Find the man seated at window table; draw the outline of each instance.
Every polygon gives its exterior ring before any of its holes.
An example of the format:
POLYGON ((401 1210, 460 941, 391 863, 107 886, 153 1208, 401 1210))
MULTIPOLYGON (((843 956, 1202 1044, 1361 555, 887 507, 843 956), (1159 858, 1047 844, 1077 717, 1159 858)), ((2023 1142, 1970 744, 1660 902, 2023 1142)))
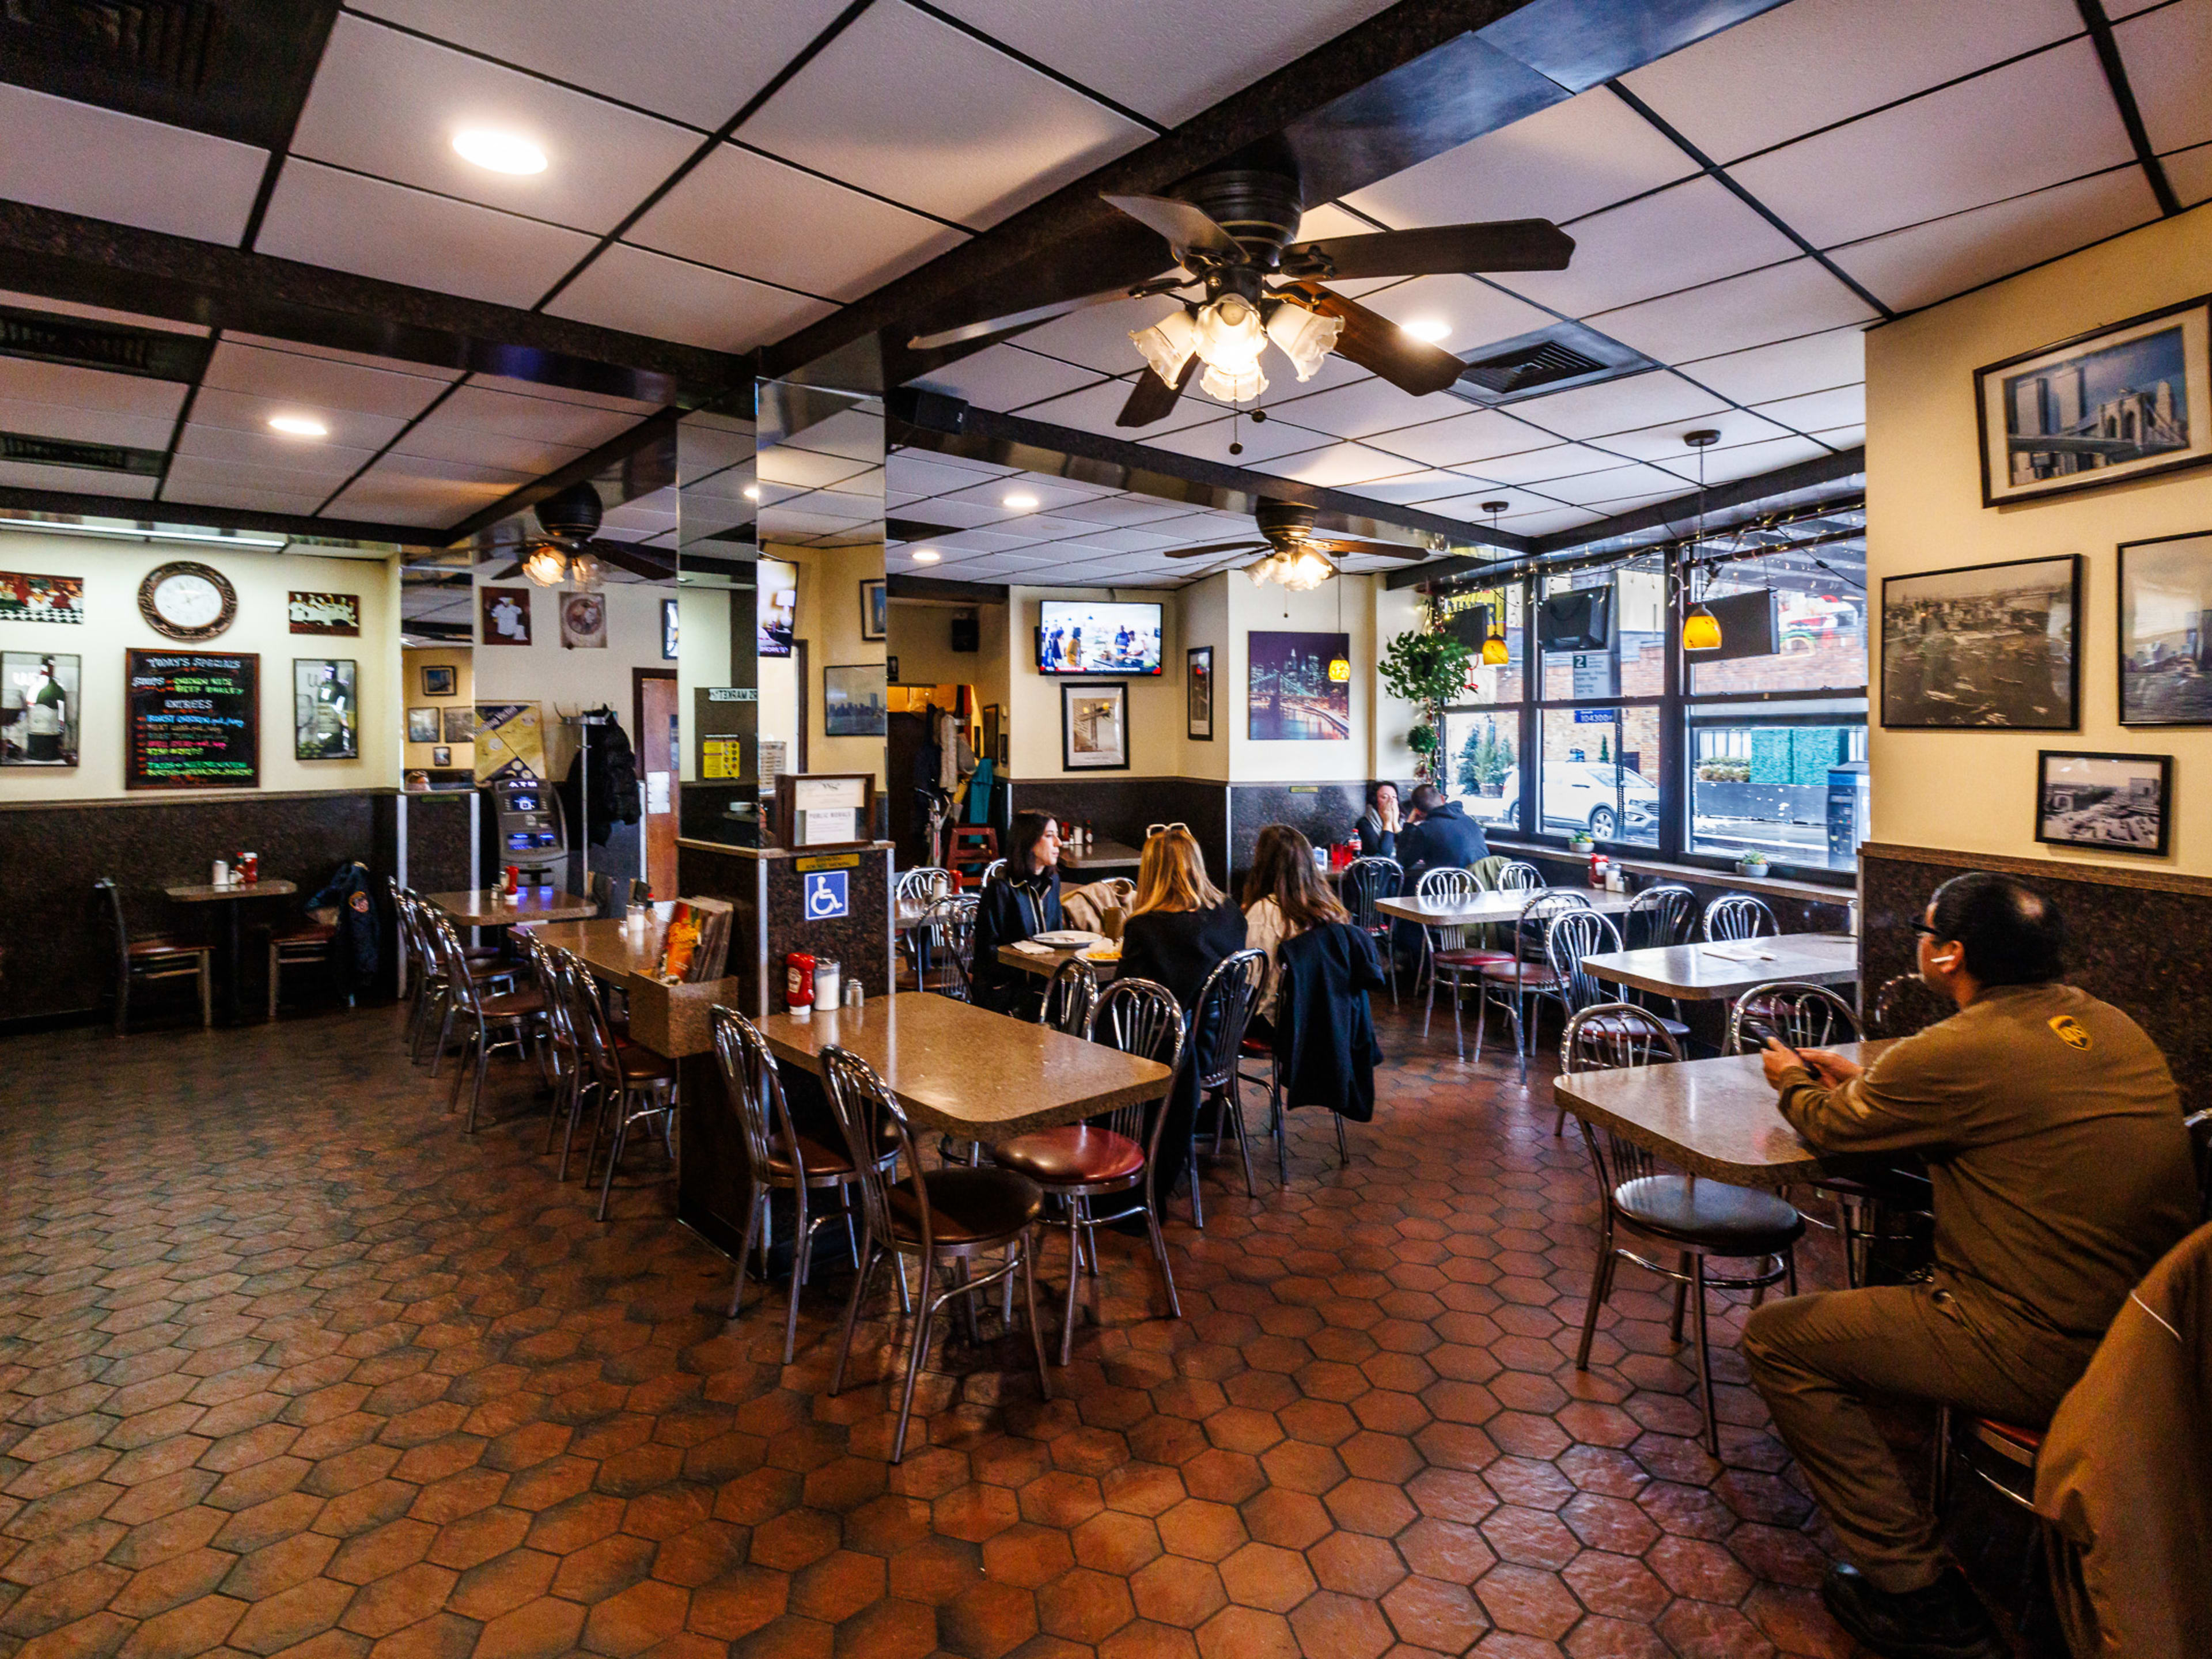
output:
POLYGON ((1926 1401, 2039 1431, 2086 1366, 2112 1319, 2146 1272, 2191 1228, 2197 1197, 2176 1089, 2161 1054, 2128 1015, 2062 981, 2064 929, 2057 910, 2031 887, 2003 876, 1976 872, 1943 884, 1917 925, 1918 974, 1960 1012, 1887 1050, 1869 1067, 1818 1049, 1797 1056, 1771 1044, 1763 1057, 1784 1117, 1821 1154, 1911 1152, 1924 1159, 1934 1191, 1934 1267, 1928 1282, 1813 1294, 1768 1304, 1748 1316, 1741 1345, 1753 1379, 1850 1558, 1829 1569, 1821 1596, 1836 1620, 1868 1650, 1896 1659, 2002 1658, 2009 1650, 1956 1566, 1867 1408, 1870 1400, 1926 1401))
POLYGON ((1403 868, 1408 886, 1425 870, 1446 866, 1468 867, 1490 855, 1481 824, 1466 817, 1462 802, 1450 799, 1433 784, 1423 783, 1413 791, 1407 823, 1396 836, 1396 858, 1403 868))

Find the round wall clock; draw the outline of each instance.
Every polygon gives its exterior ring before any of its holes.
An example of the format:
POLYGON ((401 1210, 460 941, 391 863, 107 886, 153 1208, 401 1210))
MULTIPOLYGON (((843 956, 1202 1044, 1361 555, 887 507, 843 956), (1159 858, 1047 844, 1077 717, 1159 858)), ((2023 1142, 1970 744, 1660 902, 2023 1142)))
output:
POLYGON ((218 570, 198 562, 179 561, 163 564, 148 574, 138 590, 138 608, 148 624, 164 635, 184 642, 210 640, 227 630, 235 618, 236 594, 229 580, 218 570))

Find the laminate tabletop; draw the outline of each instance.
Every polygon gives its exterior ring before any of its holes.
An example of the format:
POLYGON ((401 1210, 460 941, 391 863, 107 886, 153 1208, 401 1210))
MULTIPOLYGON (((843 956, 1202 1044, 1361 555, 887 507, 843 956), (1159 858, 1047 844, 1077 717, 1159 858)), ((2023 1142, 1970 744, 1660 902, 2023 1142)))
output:
POLYGON ((1455 927, 1516 921, 1528 902, 1545 891, 1572 893, 1586 900, 1590 908, 1601 914, 1615 915, 1627 910, 1632 896, 1599 889, 1575 886, 1546 890, 1486 890, 1467 899, 1448 902, 1404 896, 1376 900, 1376 911, 1394 918, 1433 927, 1455 927))
POLYGON ((475 927, 508 926, 529 922, 571 921, 597 915, 596 902, 580 895, 555 892, 546 888, 525 888, 508 898, 495 889, 439 893, 424 896, 428 902, 461 925, 475 927))
POLYGON ((1684 1000, 1728 1000, 1763 983, 1787 981, 1826 986, 1856 981, 1859 974, 1857 939, 1848 934, 1788 934, 1738 941, 1656 947, 1590 955, 1582 959, 1584 969, 1602 980, 1684 1000))
MULTIPOLYGON (((1638 1067, 1561 1075, 1554 1084, 1556 1103, 1564 1109, 1657 1155, 1667 1164, 1687 1173, 1748 1186, 1775 1188, 1808 1179, 1821 1171, 1822 1160, 1783 1118, 1757 1053, 1638 1067)), ((1831 1044, 1830 1051, 1868 1065, 1891 1043, 1887 1041, 1831 1044)))
POLYGON ((776 1057, 820 1076, 822 1050, 835 1044, 857 1054, 882 1076, 916 1127, 994 1143, 1039 1128, 1064 1125, 1166 1095, 1172 1073, 1158 1063, 939 995, 902 992, 894 996, 871 998, 862 1007, 769 1017, 758 1024, 776 1057))
POLYGON ((233 882, 219 886, 206 884, 171 885, 163 889, 167 897, 180 902, 208 902, 293 895, 300 890, 290 881, 272 878, 247 882, 233 882))
POLYGON ((1142 860, 1141 849, 1102 837, 1092 842, 1079 853, 1064 847, 1060 861, 1061 869, 1079 872, 1139 866, 1142 860))
POLYGON ((572 951, 598 979, 624 983, 632 974, 650 975, 659 963, 672 902, 662 902, 647 908, 642 927, 632 930, 625 921, 594 921, 530 923, 532 933, 548 947, 572 951))
POLYGON ((1119 953, 1110 961, 1083 957, 1083 948, 1060 949, 1043 946, 1024 950, 1020 942, 999 947, 998 960, 1005 965, 1048 978, 1066 961, 1080 958, 1086 961, 1102 983, 1111 979, 1118 970, 1119 953))

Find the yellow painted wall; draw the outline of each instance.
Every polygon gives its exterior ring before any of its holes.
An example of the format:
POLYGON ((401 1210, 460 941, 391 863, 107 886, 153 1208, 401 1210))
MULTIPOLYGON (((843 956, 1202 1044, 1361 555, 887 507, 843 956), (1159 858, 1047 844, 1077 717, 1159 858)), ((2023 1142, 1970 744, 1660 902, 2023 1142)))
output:
POLYGON ((2212 530, 2212 467, 1994 509, 1981 506, 1974 369, 2212 289, 2212 208, 2198 208, 1870 332, 1867 349, 1869 587, 1878 599, 1881 577, 2004 561, 2080 553, 2086 557, 2083 614, 2078 624, 2081 726, 2078 733, 1888 732, 1875 720, 1869 735, 1875 841, 1978 852, 2212 874, 2212 728, 2124 728, 2118 724, 2118 544, 2142 538, 2212 530), (2039 749, 2173 755, 2175 797, 2170 854, 2165 860, 2051 848, 2033 840, 2039 749))
MULTIPOLYGON (((403 649, 403 738, 406 708, 438 708, 442 734, 445 708, 471 707, 474 699, 471 647, 465 645, 403 649), (450 696, 434 697, 423 694, 422 670, 428 665, 453 667, 455 690, 450 696)), ((404 743, 404 766, 410 769, 428 769, 434 766, 432 744, 404 743)), ((448 767, 463 770, 473 768, 473 744, 463 743, 453 745, 448 767)))
POLYGON ((1176 593, 1146 589, 1010 587, 1006 657, 1009 666, 1010 775, 1024 781, 1074 775, 1141 778, 1182 775, 1185 719, 1182 670, 1184 661, 1180 607, 1176 593), (1123 679, 1129 688, 1130 765, 1127 772, 1068 772, 1062 767, 1061 689, 1065 684, 1095 677, 1042 675, 1036 667, 1036 638, 1042 601, 1047 599, 1163 602, 1163 672, 1159 677, 1097 676, 1098 682, 1123 679))

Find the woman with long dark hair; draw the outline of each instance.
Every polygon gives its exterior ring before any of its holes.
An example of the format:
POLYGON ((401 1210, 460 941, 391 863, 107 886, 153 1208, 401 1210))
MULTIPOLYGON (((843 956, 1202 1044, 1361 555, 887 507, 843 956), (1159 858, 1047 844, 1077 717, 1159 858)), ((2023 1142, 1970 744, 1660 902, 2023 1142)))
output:
POLYGON ((1397 785, 1389 781, 1370 781, 1366 791, 1367 811, 1358 821, 1357 827, 1362 856, 1396 857, 1396 835, 1402 827, 1397 785))
POLYGON ((1317 926, 1349 921, 1348 912, 1321 878, 1308 838, 1292 826, 1274 823, 1261 830, 1243 893, 1248 946, 1267 951, 1269 975, 1251 1027, 1253 1036, 1271 1039, 1278 981, 1276 951, 1279 943, 1317 926))
POLYGON ((982 890, 973 939, 972 994, 978 1006, 1024 1018, 1033 1017, 1041 1001, 1044 982, 1037 976, 1000 963, 999 948, 1065 926, 1060 901, 1058 865, 1060 842, 1057 823, 1049 815, 1024 811, 1013 816, 1007 837, 1005 869, 982 890))

